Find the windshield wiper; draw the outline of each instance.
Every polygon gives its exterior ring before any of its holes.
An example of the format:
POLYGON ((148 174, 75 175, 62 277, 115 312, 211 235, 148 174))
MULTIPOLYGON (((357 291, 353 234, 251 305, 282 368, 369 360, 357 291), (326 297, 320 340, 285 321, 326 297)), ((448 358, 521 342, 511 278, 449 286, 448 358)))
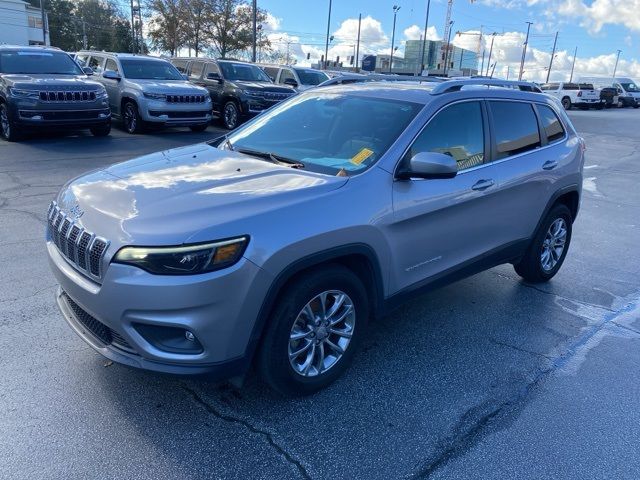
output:
POLYGON ((269 152, 264 152, 256 151, 248 149, 237 149, 238 152, 248 155, 254 156, 271 162, 278 165, 285 166, 292 168, 305 168, 304 163, 294 160, 269 152))

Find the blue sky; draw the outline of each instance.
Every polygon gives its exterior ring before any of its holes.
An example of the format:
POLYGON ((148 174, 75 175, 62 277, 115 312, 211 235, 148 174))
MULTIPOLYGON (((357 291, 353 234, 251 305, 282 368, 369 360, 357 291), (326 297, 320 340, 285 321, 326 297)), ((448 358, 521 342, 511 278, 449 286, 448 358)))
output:
MULTIPOLYGON (((482 48, 487 50, 491 32, 497 32, 494 49, 497 59, 497 72, 516 67, 519 61, 527 21, 533 21, 526 68, 530 80, 545 77, 555 32, 559 30, 558 45, 551 78, 564 79, 572 63, 574 47, 578 47, 576 70, 579 74, 611 74, 617 49, 622 49, 619 71, 624 74, 640 76, 639 52, 640 40, 640 0, 593 0, 586 4, 583 0, 478 0, 474 2, 454 1, 452 17, 454 21, 452 41, 461 46, 475 49, 478 43, 478 35, 481 25, 485 34, 482 48), (464 35, 456 36, 456 31, 468 32, 464 35)), ((399 5, 396 30, 396 42, 402 53, 402 42, 409 38, 419 38, 424 22, 427 0, 333 0, 331 31, 336 37, 330 56, 351 54, 358 14, 367 17, 368 35, 360 49, 365 53, 390 51, 393 18, 392 5, 399 5)), ((288 41, 290 50, 301 62, 308 51, 313 57, 324 49, 329 0, 258 0, 258 5, 273 14, 271 38, 275 47, 281 49, 288 41)), ((429 23, 429 37, 442 36, 446 12, 446 1, 432 0, 429 23)))

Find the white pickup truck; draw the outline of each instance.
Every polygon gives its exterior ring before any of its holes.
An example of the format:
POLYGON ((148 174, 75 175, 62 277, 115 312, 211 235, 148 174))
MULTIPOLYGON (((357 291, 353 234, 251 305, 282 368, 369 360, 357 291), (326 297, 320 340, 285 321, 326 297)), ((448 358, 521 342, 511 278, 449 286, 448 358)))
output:
POLYGON ((545 84, 541 86, 543 93, 556 97, 560 100, 565 110, 569 110, 575 106, 583 109, 594 108, 600 109, 604 107, 603 101, 601 101, 599 92, 595 90, 592 84, 584 83, 571 83, 559 82, 545 84))

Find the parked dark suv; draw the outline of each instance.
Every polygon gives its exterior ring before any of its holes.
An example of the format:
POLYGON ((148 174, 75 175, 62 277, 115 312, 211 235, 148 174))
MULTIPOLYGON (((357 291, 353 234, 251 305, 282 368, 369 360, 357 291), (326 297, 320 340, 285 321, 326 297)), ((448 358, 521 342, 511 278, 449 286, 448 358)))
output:
POLYGON ((193 83, 205 87, 210 93, 214 112, 219 114, 224 125, 228 129, 233 129, 240 125, 246 119, 256 115, 295 94, 295 90, 291 87, 275 85, 266 73, 256 65, 245 62, 233 60, 218 60, 198 58, 174 58, 170 62, 193 83))
POLYGON ((0 133, 3 138, 10 141, 17 140, 26 129, 48 129, 52 127, 62 127, 76 129, 89 129, 96 136, 109 135, 111 117, 106 90, 97 82, 90 80, 85 71, 66 53, 56 48, 38 47, 8 46, 2 45, 0 49, 0 133))

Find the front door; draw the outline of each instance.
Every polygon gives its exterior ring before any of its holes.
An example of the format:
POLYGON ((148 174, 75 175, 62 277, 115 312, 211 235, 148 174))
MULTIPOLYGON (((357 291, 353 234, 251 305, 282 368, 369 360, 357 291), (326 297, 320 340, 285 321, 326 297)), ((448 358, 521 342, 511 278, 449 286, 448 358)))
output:
MULTIPOLYGON (((119 116, 120 102, 120 81, 112 79, 108 79, 101 76, 101 81, 107 91, 111 112, 119 116)), ((104 71, 112 71, 122 76, 122 73, 119 69, 114 59, 107 58, 104 69, 104 71)))
POLYGON ((211 98, 213 110, 220 112, 222 111, 222 107, 221 103, 222 99, 223 81, 220 70, 217 64, 211 62, 206 64, 201 85, 205 87, 209 92, 211 98), (206 77, 211 73, 218 75, 218 79, 210 79, 206 77))

